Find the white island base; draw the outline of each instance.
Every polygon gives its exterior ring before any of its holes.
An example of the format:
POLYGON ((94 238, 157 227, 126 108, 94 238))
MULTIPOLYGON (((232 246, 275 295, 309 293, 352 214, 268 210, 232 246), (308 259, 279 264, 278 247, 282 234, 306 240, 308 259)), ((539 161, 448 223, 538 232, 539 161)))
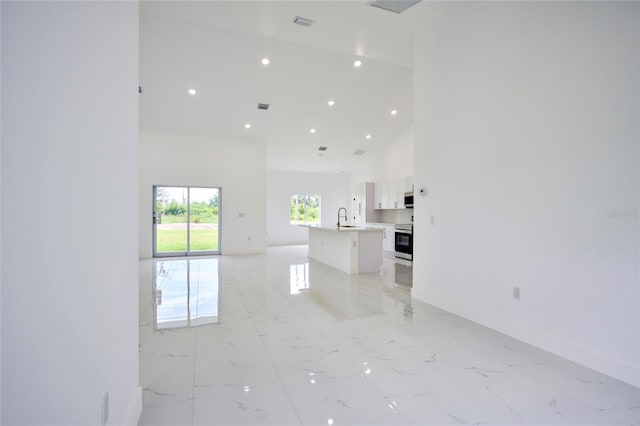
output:
POLYGON ((337 228, 309 227, 309 257, 338 269, 348 274, 379 272, 382 265, 382 258, 383 230, 374 228, 337 228))

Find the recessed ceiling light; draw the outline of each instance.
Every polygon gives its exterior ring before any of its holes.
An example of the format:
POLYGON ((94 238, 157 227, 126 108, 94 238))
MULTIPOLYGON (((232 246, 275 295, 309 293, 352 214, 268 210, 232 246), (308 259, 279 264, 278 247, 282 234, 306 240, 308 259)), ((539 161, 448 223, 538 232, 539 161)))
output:
POLYGON ((196 95, 196 93, 197 93, 195 89, 191 88, 189 90, 188 88, 188 93, 191 95, 196 95))
POLYGON ((251 128, 251 124, 249 123, 247 123, 243 126, 247 129, 251 128))
POLYGON ((263 58, 261 61, 262 64, 266 66, 267 65, 271 62, 270 61, 268 58, 263 58))
POLYGON ((359 60, 356 60, 354 63, 354 67, 360 67, 362 64, 363 63, 359 60))
POLYGON ((310 129, 310 133, 316 133, 316 129, 315 128, 311 128, 313 129, 310 129))
POLYGON ((368 134, 364 137, 368 140, 371 139, 371 135, 368 134))
POLYGON ((336 103, 332 100, 330 100, 328 103, 329 106, 332 106, 336 103))
POLYGON ((391 113, 391 115, 397 115, 397 110, 392 110, 391 113))

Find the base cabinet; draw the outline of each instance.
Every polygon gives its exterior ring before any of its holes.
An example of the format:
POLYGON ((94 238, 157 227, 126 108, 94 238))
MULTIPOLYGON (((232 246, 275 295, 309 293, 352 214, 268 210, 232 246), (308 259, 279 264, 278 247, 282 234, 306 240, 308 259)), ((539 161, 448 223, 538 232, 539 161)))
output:
POLYGON ((383 250, 389 252, 395 252, 395 226, 385 226, 383 238, 383 250))

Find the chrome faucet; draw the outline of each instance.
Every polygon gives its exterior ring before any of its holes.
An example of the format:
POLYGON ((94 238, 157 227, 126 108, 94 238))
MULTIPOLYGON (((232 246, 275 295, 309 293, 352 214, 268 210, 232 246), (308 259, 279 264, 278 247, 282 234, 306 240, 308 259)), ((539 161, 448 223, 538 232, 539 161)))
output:
POLYGON ((342 207, 338 209, 338 219, 337 226, 339 229, 340 225, 340 219, 343 218, 346 220, 348 220, 347 211, 347 209, 343 207, 342 207), (344 216, 341 216, 341 211, 344 210, 344 216))

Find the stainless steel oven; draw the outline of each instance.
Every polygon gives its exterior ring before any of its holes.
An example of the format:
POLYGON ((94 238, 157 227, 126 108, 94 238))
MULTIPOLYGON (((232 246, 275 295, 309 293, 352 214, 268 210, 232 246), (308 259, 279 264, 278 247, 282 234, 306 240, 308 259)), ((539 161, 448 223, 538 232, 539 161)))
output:
POLYGON ((412 261, 413 247, 413 237, 412 233, 413 229, 413 224, 397 224, 395 227, 395 257, 401 258, 412 261))

